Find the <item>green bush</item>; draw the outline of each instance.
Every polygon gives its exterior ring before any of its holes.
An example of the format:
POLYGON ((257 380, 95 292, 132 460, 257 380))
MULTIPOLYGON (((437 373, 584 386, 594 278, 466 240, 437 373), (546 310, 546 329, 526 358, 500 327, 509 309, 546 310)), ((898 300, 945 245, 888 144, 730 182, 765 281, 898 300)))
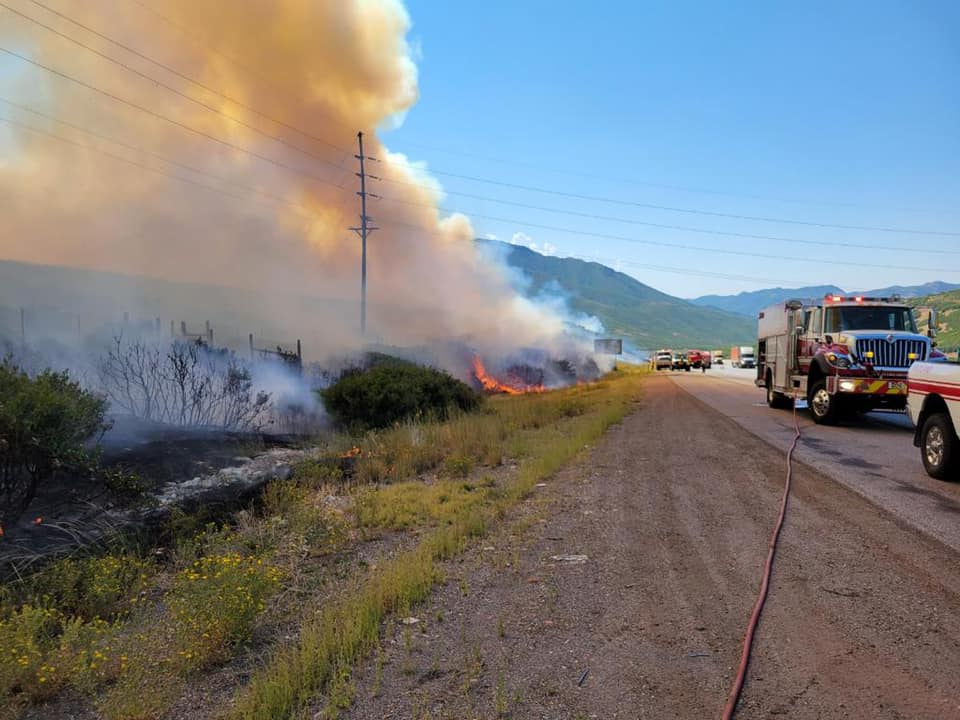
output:
POLYGON ((118 466, 102 469, 102 478, 105 486, 113 495, 123 498, 132 498, 140 496, 145 492, 147 485, 143 477, 137 472, 128 470, 123 467, 118 466))
POLYGON ((33 378, 8 360, 0 361, 0 516, 8 520, 16 518, 31 502, 40 483, 48 481, 59 469, 77 469, 87 467, 89 459, 85 447, 87 441, 106 430, 108 426, 104 419, 107 400, 83 389, 64 372, 44 371, 33 378))
POLYGON ((451 410, 470 411, 480 406, 481 397, 468 386, 443 372, 403 361, 379 359, 377 363, 366 370, 349 374, 321 393, 327 409, 339 423, 354 431, 387 427, 407 419, 419 417, 446 418, 451 410))

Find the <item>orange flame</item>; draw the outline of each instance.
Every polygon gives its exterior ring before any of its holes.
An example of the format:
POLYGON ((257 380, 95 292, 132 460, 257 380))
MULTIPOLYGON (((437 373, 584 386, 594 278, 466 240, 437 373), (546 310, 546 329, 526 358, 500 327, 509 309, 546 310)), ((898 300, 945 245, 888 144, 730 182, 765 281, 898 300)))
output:
POLYGON ((361 455, 362 451, 360 447, 354 446, 349 450, 340 454, 339 458, 352 458, 361 455))
POLYGON ((488 373, 479 357, 474 355, 472 364, 475 377, 481 384, 484 390, 491 392, 499 392, 513 395, 517 395, 532 392, 545 392, 546 388, 542 384, 530 385, 518 382, 507 383, 499 380, 488 373))

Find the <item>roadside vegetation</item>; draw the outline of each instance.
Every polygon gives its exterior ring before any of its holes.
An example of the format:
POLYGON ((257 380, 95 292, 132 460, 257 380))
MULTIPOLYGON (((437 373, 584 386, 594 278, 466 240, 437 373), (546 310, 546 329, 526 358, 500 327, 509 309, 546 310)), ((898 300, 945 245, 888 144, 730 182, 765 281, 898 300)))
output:
MULTIPOLYGON (((938 312, 938 330, 937 341, 940 348, 946 352, 956 354, 960 348, 960 289, 948 292, 919 298, 911 298, 906 301, 915 308, 921 309, 935 308, 938 312)), ((928 323, 927 311, 917 313, 918 326, 921 332, 926 332, 928 323)))
POLYGON ((296 467, 291 479, 268 484, 256 505, 213 524, 198 516, 175 517, 161 545, 118 547, 98 554, 61 559, 38 574, 3 586, 0 614, 0 716, 15 717, 26 705, 63 702, 93 705, 100 715, 113 720, 186 716, 185 707, 176 705, 195 688, 225 688, 208 707, 189 707, 191 717, 287 718, 321 699, 329 718, 351 702, 353 665, 377 650, 385 619, 407 615, 444 579, 443 562, 459 553, 543 481, 624 416, 638 396, 643 372, 625 368, 597 382, 546 393, 477 399, 470 413, 458 408, 444 415, 411 415, 384 428, 351 432, 325 439, 313 458, 296 467))
POLYGON ((86 447, 87 442, 100 436, 109 427, 105 419, 106 399, 85 390, 66 373, 47 370, 32 376, 8 359, 0 359, 0 524, 15 521, 31 502, 42 484, 50 481, 57 472, 88 470, 94 462, 86 447))
POLYGON ((355 432, 386 427, 413 419, 444 419, 452 413, 473 411, 480 406, 480 396, 464 383, 439 370, 414 364, 397 358, 375 355, 372 364, 367 368, 349 373, 322 393, 325 407, 343 427, 355 432))

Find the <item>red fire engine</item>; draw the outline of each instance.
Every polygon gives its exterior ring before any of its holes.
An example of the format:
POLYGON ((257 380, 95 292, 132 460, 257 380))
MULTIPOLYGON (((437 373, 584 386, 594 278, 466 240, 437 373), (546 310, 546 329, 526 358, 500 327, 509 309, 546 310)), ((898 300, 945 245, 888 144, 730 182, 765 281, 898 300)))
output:
POLYGON ((879 408, 903 409, 906 402, 908 369, 914 361, 945 359, 929 337, 918 334, 912 310, 896 296, 889 298, 849 297, 828 294, 822 301, 808 302, 793 300, 767 308, 758 315, 758 356, 756 385, 766 388, 768 404, 772 407, 788 407, 795 395, 807 399, 812 417, 817 423, 832 424, 842 409, 861 412, 879 408))

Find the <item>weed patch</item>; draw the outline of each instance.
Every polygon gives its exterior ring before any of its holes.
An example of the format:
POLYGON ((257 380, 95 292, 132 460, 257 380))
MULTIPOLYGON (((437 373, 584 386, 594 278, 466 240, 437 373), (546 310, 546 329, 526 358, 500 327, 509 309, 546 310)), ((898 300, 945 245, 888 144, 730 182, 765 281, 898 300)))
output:
POLYGON ((280 580, 280 572, 257 557, 243 557, 239 553, 201 558, 175 576, 173 586, 168 599, 173 624, 178 656, 184 670, 197 670, 222 662, 230 656, 232 646, 249 639, 255 617, 264 609, 265 602, 276 589, 280 580))

